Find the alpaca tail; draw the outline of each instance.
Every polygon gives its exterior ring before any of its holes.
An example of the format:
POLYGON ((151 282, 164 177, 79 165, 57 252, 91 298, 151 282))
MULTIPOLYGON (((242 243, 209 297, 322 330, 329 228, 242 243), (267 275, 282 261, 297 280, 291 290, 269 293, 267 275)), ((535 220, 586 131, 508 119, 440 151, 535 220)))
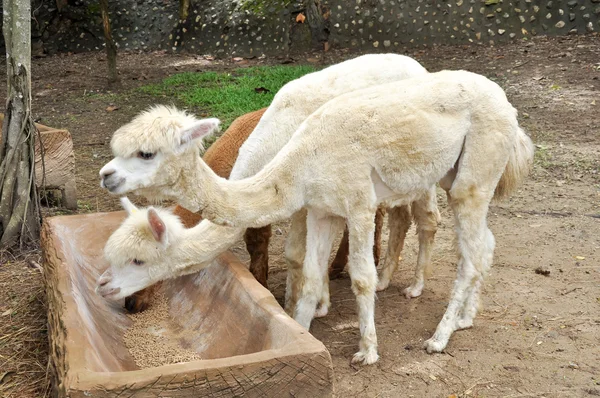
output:
POLYGON ((499 200, 505 198, 511 195, 527 176, 532 167, 534 154, 534 146, 532 141, 521 128, 518 128, 516 138, 511 149, 508 162, 495 190, 493 200, 499 200))

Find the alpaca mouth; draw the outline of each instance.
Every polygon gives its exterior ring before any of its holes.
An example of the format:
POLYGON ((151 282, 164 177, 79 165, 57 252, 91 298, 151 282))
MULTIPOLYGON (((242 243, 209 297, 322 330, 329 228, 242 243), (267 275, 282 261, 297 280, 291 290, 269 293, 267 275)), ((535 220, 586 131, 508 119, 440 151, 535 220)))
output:
POLYGON ((106 189, 111 193, 117 193, 118 189, 124 184, 125 180, 125 178, 115 178, 111 176, 110 176, 103 178, 101 181, 101 187, 106 189))
POLYGON ((106 299, 112 298, 113 297, 120 293, 121 289, 117 287, 117 288, 110 287, 105 285, 98 285, 96 288, 96 292, 101 296, 106 299))

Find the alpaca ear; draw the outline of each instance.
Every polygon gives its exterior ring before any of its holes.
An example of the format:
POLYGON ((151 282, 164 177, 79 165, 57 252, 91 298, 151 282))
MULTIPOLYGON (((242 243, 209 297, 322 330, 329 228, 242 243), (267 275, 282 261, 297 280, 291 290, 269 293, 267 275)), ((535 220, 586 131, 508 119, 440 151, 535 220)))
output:
POLYGON ((206 137, 212 133, 219 130, 220 123, 219 119, 213 118, 203 119, 196 122, 190 126, 183 128, 180 132, 180 136, 179 149, 182 150, 195 140, 200 139, 206 137))
POLYGON ((159 242, 163 244, 167 244, 166 233, 166 226, 165 224, 158 214, 155 209, 151 208, 148 211, 148 220, 153 236, 157 242, 159 242))
POLYGON ((138 211, 138 208, 127 198, 129 197, 121 197, 120 200, 122 206, 129 216, 138 211))

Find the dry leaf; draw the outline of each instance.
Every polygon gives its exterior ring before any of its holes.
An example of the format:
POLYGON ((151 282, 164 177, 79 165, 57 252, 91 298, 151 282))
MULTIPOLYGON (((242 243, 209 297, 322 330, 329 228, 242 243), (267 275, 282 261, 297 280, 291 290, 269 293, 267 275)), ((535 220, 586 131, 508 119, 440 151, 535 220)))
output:
POLYGON ((117 106, 111 105, 106 108, 107 113, 108 112, 112 112, 119 109, 119 107, 117 106))
POLYGON ((303 23, 304 23, 304 22, 306 18, 304 14, 303 13, 299 13, 296 18, 296 22, 303 23))
POLYGON ((2 383, 6 381, 8 381, 8 376, 11 376, 15 374, 15 372, 13 371, 6 371, 1 374, 0 375, 0 383, 2 383))
POLYGON ((13 310, 11 309, 9 309, 7 310, 0 315, 2 316, 7 316, 11 314, 13 310))

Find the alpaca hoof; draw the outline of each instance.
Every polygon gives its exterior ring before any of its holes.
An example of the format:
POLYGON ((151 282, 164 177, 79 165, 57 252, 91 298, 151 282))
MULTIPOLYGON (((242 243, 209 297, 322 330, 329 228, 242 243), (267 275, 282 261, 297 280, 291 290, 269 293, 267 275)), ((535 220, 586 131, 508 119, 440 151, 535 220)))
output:
POLYGON ((372 349, 369 349, 364 351, 360 351, 354 354, 351 363, 356 364, 368 365, 373 364, 378 361, 379 357, 375 348, 372 349))
POLYGON ((447 344, 447 342, 438 341, 438 340, 433 337, 427 340, 426 340, 423 346, 426 351, 430 354, 435 353, 439 353, 443 351, 447 344))
POLYGON ((459 319, 457 322, 457 330, 460 330, 469 329, 473 327, 473 319, 459 319))
POLYGON ((406 298, 409 299, 419 297, 422 293, 423 286, 410 286, 406 288, 405 288, 403 292, 406 298))
POLYGON ((320 305, 315 312, 314 317, 315 318, 319 318, 324 317, 328 314, 328 310, 329 306, 325 305, 320 305))
POLYGON ((381 279, 383 280, 379 280, 376 286, 376 290, 377 292, 385 290, 389 286, 390 282, 389 280, 381 279))
POLYGON ((314 316, 314 312, 309 314, 308 312, 304 311, 301 310, 301 306, 297 306, 295 311, 294 314, 293 319, 301 325, 302 327, 308 331, 310 328, 310 326, 314 316))

